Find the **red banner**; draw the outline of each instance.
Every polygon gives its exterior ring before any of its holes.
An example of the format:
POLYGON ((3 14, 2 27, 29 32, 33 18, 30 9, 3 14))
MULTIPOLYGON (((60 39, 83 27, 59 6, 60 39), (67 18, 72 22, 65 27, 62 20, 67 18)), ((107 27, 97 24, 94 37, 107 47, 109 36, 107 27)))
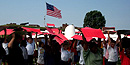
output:
POLYGON ((87 27, 83 28, 81 28, 82 33, 84 34, 85 38, 90 37, 96 37, 101 38, 105 38, 105 37, 101 30, 100 29, 96 29, 87 27))

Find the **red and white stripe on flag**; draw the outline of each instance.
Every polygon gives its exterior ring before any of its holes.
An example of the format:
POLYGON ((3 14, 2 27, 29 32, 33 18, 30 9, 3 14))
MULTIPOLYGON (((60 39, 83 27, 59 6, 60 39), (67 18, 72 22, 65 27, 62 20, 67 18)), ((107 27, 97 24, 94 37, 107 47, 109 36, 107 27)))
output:
POLYGON ((47 23, 47 26, 54 26, 55 28, 55 24, 51 24, 47 23))
POLYGON ((54 6, 54 11, 47 9, 47 15, 52 16, 58 18, 62 18, 61 13, 60 14, 61 10, 58 10, 54 5, 53 8, 54 6))

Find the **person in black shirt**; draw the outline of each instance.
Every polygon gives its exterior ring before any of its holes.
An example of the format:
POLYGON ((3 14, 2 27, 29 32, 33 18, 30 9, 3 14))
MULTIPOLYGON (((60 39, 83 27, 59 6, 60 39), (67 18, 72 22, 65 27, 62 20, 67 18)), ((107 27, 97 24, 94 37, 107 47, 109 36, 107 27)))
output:
POLYGON ((22 40, 22 39, 21 35, 13 33, 12 35, 12 39, 10 41, 8 45, 9 54, 8 63, 10 65, 24 65, 24 59, 22 54, 22 50, 20 49, 19 44, 22 40))

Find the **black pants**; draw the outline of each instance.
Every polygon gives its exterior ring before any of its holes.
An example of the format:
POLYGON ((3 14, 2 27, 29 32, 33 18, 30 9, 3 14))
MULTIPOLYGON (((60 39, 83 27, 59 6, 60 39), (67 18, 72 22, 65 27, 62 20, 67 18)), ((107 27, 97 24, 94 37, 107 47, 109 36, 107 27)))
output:
POLYGON ((105 65, 108 65, 108 59, 105 58, 105 65))
POLYGON ((2 62, 8 62, 8 55, 4 55, 6 56, 3 56, 2 62))
POLYGON ((28 65, 33 65, 33 55, 28 55, 28 65))
POLYGON ((108 65, 116 65, 117 62, 108 62, 108 65))
POLYGON ((66 61, 62 61, 61 59, 60 65, 70 65, 70 63, 66 61))

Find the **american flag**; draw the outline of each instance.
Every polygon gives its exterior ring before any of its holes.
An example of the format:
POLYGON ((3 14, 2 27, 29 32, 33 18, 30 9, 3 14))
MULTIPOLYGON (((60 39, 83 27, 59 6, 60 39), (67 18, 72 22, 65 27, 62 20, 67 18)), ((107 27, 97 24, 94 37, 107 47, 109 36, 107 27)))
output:
POLYGON ((47 3, 46 2, 47 8, 47 15, 52 16, 58 18, 62 18, 61 13, 60 14, 61 10, 59 10, 54 6, 47 3))

